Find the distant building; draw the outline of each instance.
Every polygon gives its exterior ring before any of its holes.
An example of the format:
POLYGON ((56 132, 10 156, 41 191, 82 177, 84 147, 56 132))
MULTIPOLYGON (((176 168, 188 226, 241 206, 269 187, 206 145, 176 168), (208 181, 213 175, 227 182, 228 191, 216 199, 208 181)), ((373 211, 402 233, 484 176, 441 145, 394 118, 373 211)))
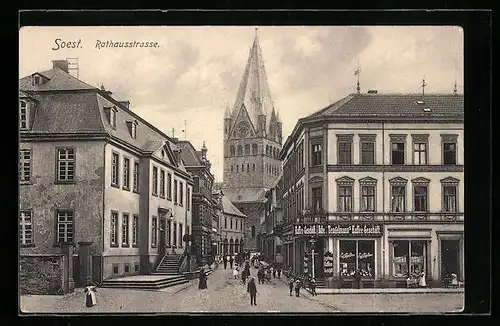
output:
POLYGON ((245 232, 244 227, 247 217, 234 206, 226 195, 221 191, 219 191, 213 194, 219 203, 222 209, 219 216, 218 230, 219 236, 217 240, 217 255, 234 255, 245 250, 245 232))
POLYGON ((193 239, 198 252, 198 264, 202 266, 211 262, 215 254, 212 247, 212 239, 215 235, 216 231, 213 227, 214 220, 217 221, 218 217, 215 205, 217 204, 212 197, 212 191, 214 183, 214 176, 211 172, 211 164, 207 157, 208 150, 204 143, 200 151, 196 151, 192 144, 187 141, 179 141, 178 145, 181 149, 181 156, 187 171, 192 175, 194 182, 193 192, 192 196, 193 200, 193 213, 192 217, 193 239))
POLYGON ((266 192, 265 219, 262 229, 261 243, 262 253, 266 259, 279 265, 283 264, 283 258, 281 241, 280 236, 280 229, 276 226, 281 225, 283 216, 282 201, 282 192, 283 180, 281 176, 276 182, 275 185, 266 192))
POLYGON ((33 259, 22 267, 24 273, 31 268, 36 272, 34 261, 43 265, 48 255, 61 256, 62 246, 75 246, 75 254, 82 255, 89 250, 91 257, 90 266, 83 266, 77 256, 73 264, 74 280, 77 285, 93 280, 97 282, 116 276, 151 273, 170 246, 169 253, 180 254, 183 250, 182 234, 190 233, 192 180, 183 163, 175 140, 170 138, 132 111, 128 102, 114 99, 111 92, 88 85, 69 74, 67 60, 56 60, 52 70, 35 73, 20 80, 19 118, 20 130, 20 251, 21 259, 33 259))
POLYGON ((223 190, 235 206, 248 217, 245 231, 248 236, 247 249, 255 251, 259 242, 256 240, 261 232, 260 226, 264 219, 265 191, 273 186, 281 171, 281 163, 279 157, 282 141, 282 122, 272 100, 266 75, 262 54, 257 35, 256 35, 253 43, 233 107, 226 109, 224 120, 224 155, 223 190))
POLYGON ((406 286, 407 279, 424 271, 429 282, 437 284, 446 283, 452 273, 464 280, 464 120, 463 95, 413 94, 371 94, 352 94, 299 121, 283 147, 281 157, 284 161, 283 201, 284 221, 281 225, 285 265, 292 266, 295 273, 310 273, 320 280, 329 281, 332 286, 351 286, 355 270, 361 270, 364 286, 406 286))

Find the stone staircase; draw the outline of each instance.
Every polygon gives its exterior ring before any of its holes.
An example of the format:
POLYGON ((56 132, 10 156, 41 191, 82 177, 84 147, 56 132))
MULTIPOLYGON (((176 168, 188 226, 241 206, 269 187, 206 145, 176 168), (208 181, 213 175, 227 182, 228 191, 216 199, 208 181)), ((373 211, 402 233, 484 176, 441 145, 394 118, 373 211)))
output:
POLYGON ((327 283, 325 279, 316 279, 316 287, 319 288, 325 288, 327 287, 327 283))
POLYGON ((190 282, 182 275, 157 275, 156 277, 147 275, 143 276, 139 276, 126 278, 111 279, 105 280, 100 287, 107 288, 133 289, 142 290, 149 290, 156 291, 165 288, 177 285, 184 284, 190 282))
POLYGON ((182 275, 179 271, 179 266, 180 268, 181 260, 180 262, 181 255, 164 255, 164 256, 158 265, 156 269, 152 274, 155 275, 178 275, 182 276, 182 275))

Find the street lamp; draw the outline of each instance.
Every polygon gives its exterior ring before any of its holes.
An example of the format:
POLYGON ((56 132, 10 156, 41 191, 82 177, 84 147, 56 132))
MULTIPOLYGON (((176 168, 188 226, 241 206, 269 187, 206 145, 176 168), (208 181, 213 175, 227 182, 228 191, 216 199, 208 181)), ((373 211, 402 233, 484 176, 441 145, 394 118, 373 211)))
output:
POLYGON ((315 237, 311 237, 310 241, 309 241, 311 244, 311 248, 312 264, 311 269, 312 267, 312 278, 315 278, 315 255, 317 255, 314 250, 314 246, 317 240, 315 237))

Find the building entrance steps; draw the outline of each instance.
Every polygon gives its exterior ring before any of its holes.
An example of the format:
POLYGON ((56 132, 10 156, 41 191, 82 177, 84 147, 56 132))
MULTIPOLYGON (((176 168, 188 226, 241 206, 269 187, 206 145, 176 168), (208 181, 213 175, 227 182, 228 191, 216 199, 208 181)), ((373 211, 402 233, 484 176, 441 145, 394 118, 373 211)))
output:
POLYGON ((134 276, 130 276, 111 279, 106 280, 102 283, 101 287, 106 288, 122 288, 127 289, 150 290, 159 290, 164 288, 187 283, 190 282, 182 275, 136 275, 134 276))

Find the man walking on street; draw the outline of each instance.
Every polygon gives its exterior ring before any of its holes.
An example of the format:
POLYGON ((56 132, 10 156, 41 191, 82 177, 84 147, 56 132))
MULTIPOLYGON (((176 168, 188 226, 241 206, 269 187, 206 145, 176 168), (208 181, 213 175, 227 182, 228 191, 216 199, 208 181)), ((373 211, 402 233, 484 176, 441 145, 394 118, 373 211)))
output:
POLYGON ((225 255, 223 258, 224 269, 228 268, 227 267, 227 259, 225 255))
POLYGON ((248 283, 247 288, 247 292, 249 292, 250 293, 251 305, 256 305, 256 295, 257 291, 254 277, 252 277, 248 283))
POLYGON ((279 267, 278 266, 277 271, 278 279, 280 279, 281 273, 281 268, 279 267))
POLYGON ((312 278, 310 282, 310 286, 313 297, 314 296, 318 295, 316 293, 316 282, 314 278, 312 278))
POLYGON ((233 268, 233 264, 234 260, 232 256, 231 256, 229 261, 230 263, 230 268, 232 269, 233 268))
POLYGON ((289 286, 290 296, 292 296, 293 289, 294 285, 294 281, 292 277, 290 276, 287 281, 287 282, 289 286))
POLYGON ((300 295, 301 282, 299 278, 297 278, 295 282, 295 289, 296 297, 299 297, 300 295))

